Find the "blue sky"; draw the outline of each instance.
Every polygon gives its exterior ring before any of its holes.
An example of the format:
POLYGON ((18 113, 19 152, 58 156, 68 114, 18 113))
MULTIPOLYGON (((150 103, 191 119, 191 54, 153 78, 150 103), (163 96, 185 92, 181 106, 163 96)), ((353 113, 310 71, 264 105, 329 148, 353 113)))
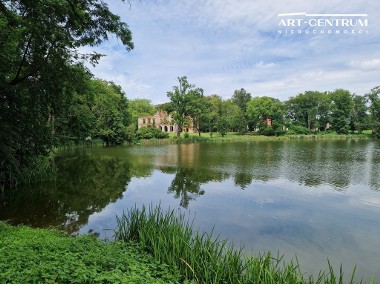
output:
MULTIPOLYGON (((90 68, 96 77, 113 81, 122 87, 129 99, 144 98, 149 99, 155 104, 169 101, 166 95, 178 82, 176 77, 187 76, 190 83, 203 88, 205 95, 217 94, 226 99, 230 98, 236 89, 244 88, 254 96, 270 96, 283 100, 308 90, 331 91, 337 88, 343 88, 360 95, 367 93, 372 88, 380 84, 380 1, 348 0, 322 0, 318 1, 302 0, 194 0, 190 1, 178 0, 149 0, 133 1, 131 6, 120 1, 108 0, 111 10, 119 15, 129 26, 133 34, 135 49, 127 53, 121 43, 114 37, 94 50, 106 55, 95 68, 90 68), (331 28, 317 27, 318 34, 278 34, 278 29, 293 29, 279 26, 281 17, 277 14, 303 12, 311 14, 367 14, 368 26, 339 28, 349 30, 350 34, 320 34, 321 29, 326 31, 331 28), (363 34, 351 34, 352 30, 363 29, 363 34)), ((313 28, 302 26, 302 31, 313 28)))

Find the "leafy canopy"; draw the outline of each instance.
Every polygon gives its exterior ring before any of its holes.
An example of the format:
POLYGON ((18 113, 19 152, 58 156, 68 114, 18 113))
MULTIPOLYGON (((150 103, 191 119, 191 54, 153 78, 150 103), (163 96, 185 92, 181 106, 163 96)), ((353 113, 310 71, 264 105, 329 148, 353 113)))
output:
POLYGON ((81 93, 80 90, 89 73, 84 66, 84 62, 96 64, 102 55, 95 52, 82 55, 80 48, 86 46, 93 47, 108 39, 111 34, 119 38, 128 51, 133 48, 132 34, 126 23, 122 22, 119 17, 110 11, 106 2, 101 0, 2 0, 0 4, 0 133, 5 133, 0 142, 0 186, 14 184, 18 177, 33 166, 35 159, 39 156, 46 156, 54 144, 55 122, 57 115, 70 104, 74 93, 81 93))
POLYGON ((196 86, 189 83, 186 76, 178 77, 179 86, 174 86, 172 91, 166 93, 170 99, 175 112, 173 116, 174 122, 178 124, 177 137, 179 139, 182 128, 189 116, 193 115, 196 113, 198 114, 197 110, 197 106, 201 105, 200 101, 203 97, 203 89, 194 87, 196 86))

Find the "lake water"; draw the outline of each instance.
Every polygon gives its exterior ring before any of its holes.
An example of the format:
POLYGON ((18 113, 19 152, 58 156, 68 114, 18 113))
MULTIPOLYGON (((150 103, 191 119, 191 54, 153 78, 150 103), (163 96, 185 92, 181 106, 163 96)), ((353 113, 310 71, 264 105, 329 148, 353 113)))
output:
POLYGON ((272 141, 144 146, 130 146, 110 148, 97 147, 77 149, 60 153, 55 161, 61 172, 57 181, 22 188, 0 197, 0 218, 16 224, 22 223, 38 227, 56 226, 72 233, 96 233, 103 237, 112 237, 117 215, 121 215, 123 211, 135 205, 139 206, 160 203, 163 208, 178 209, 194 218, 194 225, 202 231, 210 231, 214 227, 214 232, 244 247, 245 251, 255 253, 269 251, 286 255, 286 259, 297 257, 304 272, 313 273, 327 269, 327 257, 337 269, 342 262, 344 271, 350 272, 357 265, 357 275, 368 281, 373 274, 380 280, 380 141, 362 140, 312 140, 308 141, 272 141))

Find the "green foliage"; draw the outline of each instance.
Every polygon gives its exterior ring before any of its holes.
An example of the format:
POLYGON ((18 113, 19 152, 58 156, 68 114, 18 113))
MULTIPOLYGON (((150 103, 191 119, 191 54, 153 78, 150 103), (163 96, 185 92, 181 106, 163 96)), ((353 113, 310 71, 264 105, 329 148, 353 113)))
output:
POLYGON ((220 117, 222 105, 223 101, 221 97, 217 95, 210 95, 212 96, 207 96, 205 97, 208 103, 209 108, 207 112, 204 114, 204 118, 201 122, 201 129, 204 131, 208 131, 212 137, 212 131, 217 131, 217 122, 219 117, 220 117))
POLYGON ((336 131, 339 134, 347 134, 349 130, 350 118, 352 111, 353 104, 352 101, 352 96, 348 90, 338 89, 331 93, 330 92, 330 96, 332 101, 331 111, 331 115, 332 129, 336 131))
POLYGON ((230 123, 226 115, 222 115, 224 116, 220 116, 217 121, 217 127, 218 131, 222 137, 224 137, 228 131, 230 126, 230 123))
POLYGON ((156 110, 154 106, 150 100, 146 99, 136 99, 132 100, 129 100, 128 104, 129 110, 131 114, 131 122, 135 127, 135 129, 137 129, 138 119, 138 117, 145 116, 151 116, 155 114, 156 110))
POLYGON ((234 104, 232 100, 226 100, 221 104, 221 108, 219 110, 219 117, 224 117, 225 121, 226 119, 228 123, 228 131, 231 131, 243 133, 246 132, 247 128, 247 121, 245 117, 243 112, 238 105, 234 104))
POLYGON ((76 90, 66 96, 64 102, 59 106, 59 110, 51 116, 54 123, 52 123, 52 134, 56 145, 70 145, 72 144, 77 145, 84 142, 86 137, 92 137, 94 134, 94 130, 96 123, 96 117, 92 110, 94 103, 94 93, 93 95, 90 88, 91 84, 91 77, 87 74, 83 74, 81 81, 77 83, 80 84, 76 90))
POLYGON ((296 125, 290 125, 288 128, 287 134, 290 135, 294 135, 298 134, 305 135, 311 134, 311 133, 310 129, 302 126, 296 125))
MULTIPOLYGON (((135 242, 161 262, 179 271, 182 277, 182 282, 191 281, 198 283, 326 283, 343 283, 343 270, 338 271, 340 275, 336 275, 330 264, 328 273, 320 272, 316 277, 304 275, 301 271, 298 263, 292 261, 286 265, 280 256, 274 257, 269 253, 257 256, 244 256, 242 249, 237 249, 226 240, 222 240, 210 233, 202 233, 193 230, 192 223, 187 220, 184 215, 179 213, 174 210, 162 211, 160 206, 146 208, 144 205, 142 209, 132 208, 117 219, 118 225, 115 234, 116 239, 127 243, 135 242)), ((354 269, 350 283, 354 283, 355 269, 354 269)))
POLYGON ((275 130, 270 126, 265 126, 260 128, 259 133, 260 135, 269 136, 275 136, 275 130))
POLYGON ((175 110, 174 104, 172 102, 168 102, 166 103, 160 104, 156 106, 156 111, 160 111, 161 110, 165 111, 169 114, 174 112, 175 110))
POLYGON ((352 99, 353 105, 351 113, 350 124, 350 129, 352 132, 357 131, 360 133, 364 130, 371 127, 370 126, 369 117, 367 111, 368 111, 367 102, 367 98, 363 96, 353 95, 352 99))
POLYGON ((150 139, 154 138, 159 139, 164 139, 169 137, 169 134, 165 132, 162 132, 159 128, 151 127, 143 127, 145 128, 141 128, 137 131, 136 135, 138 139, 150 139))
POLYGON ((252 97, 250 93, 249 93, 243 88, 239 89, 241 90, 236 90, 235 89, 234 94, 232 97, 232 102, 239 107, 242 112, 245 113, 247 105, 248 102, 251 101, 252 97))
POLYGON ((380 90, 380 86, 373 88, 370 93, 366 95, 370 103, 369 109, 370 115, 370 125, 372 129, 372 132, 374 136, 380 137, 380 96, 379 98, 380 90))
POLYGON ((91 80, 91 91, 94 95, 95 99, 93 109, 96 119, 96 123, 95 136, 103 140, 106 145, 113 144, 121 144, 128 138, 128 130, 127 128, 130 123, 130 115, 128 109, 128 102, 123 91, 122 91, 120 87, 111 82, 107 82, 99 80, 91 80))
POLYGON ((293 125, 294 124, 305 127, 309 129, 319 128, 323 129, 326 127, 327 123, 331 122, 330 117, 330 113, 331 105, 330 96, 326 93, 315 91, 307 91, 294 97, 289 98, 285 103, 286 114, 287 118, 291 120, 293 125))
POLYGON ((186 76, 182 77, 178 77, 179 86, 173 86, 173 91, 167 93, 167 95, 170 99, 173 107, 175 111, 173 115, 174 122, 178 125, 177 135, 177 139, 180 139, 180 134, 182 127, 186 122, 189 116, 193 115, 197 116, 201 114, 199 112, 196 107, 202 107, 204 103, 202 99, 203 97, 203 90, 200 88, 195 88, 195 85, 190 84, 187 80, 186 76))
POLYGON ((266 127, 265 120, 267 119, 271 119, 272 123, 276 122, 279 124, 281 124, 283 120, 283 115, 284 113, 282 103, 277 99, 272 98, 264 96, 265 97, 256 97, 251 100, 247 105, 247 115, 250 122, 253 127, 261 129, 261 128, 266 127))
MULTIPOLYGON (((84 61, 96 64, 101 55, 97 53, 89 54, 81 54, 77 48, 85 46, 95 46, 108 39, 109 35, 113 34, 120 39, 128 51, 132 49, 131 33, 127 25, 121 21, 119 17, 111 12, 105 2, 100 0, 91 1, 87 0, 80 1, 42 0, 36 1, 6 0, 0 2, 0 133, 3 134, 0 140, 0 187, 10 187, 22 179, 22 174, 32 170, 36 160, 41 156, 47 156, 52 147, 58 142, 55 138, 56 123, 55 119, 62 112, 73 114, 73 118, 65 118, 65 123, 76 123, 76 119, 85 120, 92 124, 91 115, 86 107, 79 104, 71 108, 69 102, 75 93, 79 94, 83 84, 88 76, 88 71, 84 67, 84 61)), ((62 132, 76 132, 75 135, 84 135, 84 129, 75 129, 63 129, 62 132)), ((74 101, 78 101, 77 96, 74 101)))
POLYGON ((91 236, 81 236, 71 237, 61 232, 50 230, 33 229, 26 227, 14 227, 0 222, 0 283, 7 283, 178 283, 179 278, 174 271, 167 266, 159 263, 151 256, 145 253, 136 245, 117 242, 108 243, 97 239, 91 236))
POLYGON ((207 120, 207 116, 208 110, 210 107, 208 100, 203 96, 203 90, 199 89, 198 90, 200 91, 196 92, 192 92, 189 99, 190 101, 188 108, 188 113, 189 117, 191 117, 193 124, 194 128, 198 131, 199 137, 201 133, 201 122, 207 120))

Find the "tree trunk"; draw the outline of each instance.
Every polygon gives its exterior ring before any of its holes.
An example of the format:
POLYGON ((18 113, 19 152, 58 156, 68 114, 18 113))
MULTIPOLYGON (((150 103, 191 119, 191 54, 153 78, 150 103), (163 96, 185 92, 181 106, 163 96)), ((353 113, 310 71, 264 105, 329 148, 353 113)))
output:
POLYGON ((177 128, 177 140, 181 139, 180 138, 180 134, 182 129, 182 124, 180 123, 178 123, 177 128))

